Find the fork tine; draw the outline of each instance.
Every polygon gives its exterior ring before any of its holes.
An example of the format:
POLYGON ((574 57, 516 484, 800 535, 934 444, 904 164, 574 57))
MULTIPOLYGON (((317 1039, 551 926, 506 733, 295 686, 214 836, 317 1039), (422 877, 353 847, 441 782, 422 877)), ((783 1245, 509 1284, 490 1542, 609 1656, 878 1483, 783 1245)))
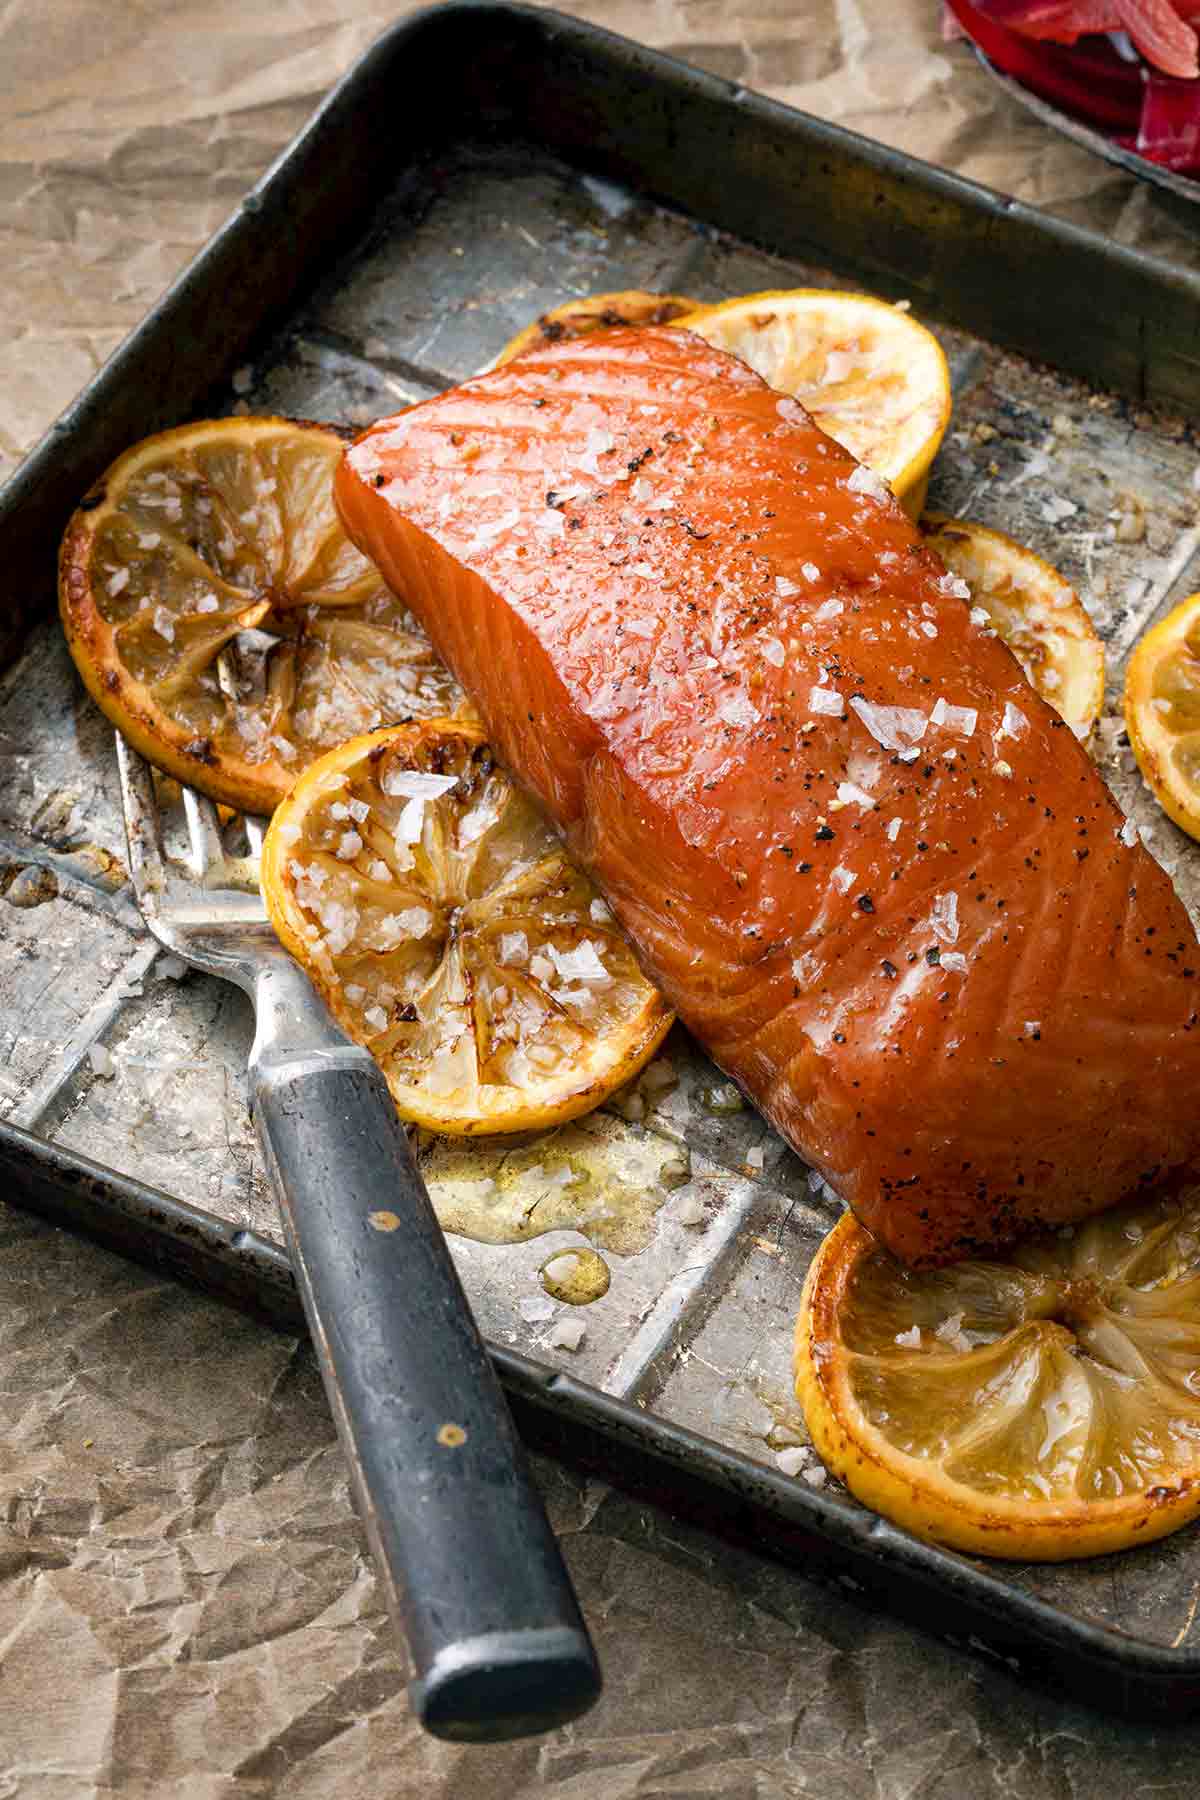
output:
POLYGON ((263 835, 263 822, 244 815, 234 821, 229 830, 230 836, 238 823, 243 827, 249 848, 248 856, 228 853, 217 809, 213 801, 185 785, 181 789, 190 840, 189 871, 207 889, 233 889, 256 895, 259 891, 259 867, 263 835))
POLYGON ((240 822, 244 830, 248 854, 237 856, 227 856, 221 871, 222 885, 254 894, 260 894, 261 857, 265 830, 265 821, 251 815, 243 815, 240 822))
POLYGON ((202 881, 219 876, 225 861, 225 853, 221 838, 218 814, 214 802, 185 785, 181 789, 188 829, 191 852, 188 865, 193 876, 202 881))
POLYGON ((131 877, 138 905, 144 914, 154 914, 166 886, 160 831, 160 816, 149 765, 126 741, 121 734, 116 733, 116 746, 131 877))

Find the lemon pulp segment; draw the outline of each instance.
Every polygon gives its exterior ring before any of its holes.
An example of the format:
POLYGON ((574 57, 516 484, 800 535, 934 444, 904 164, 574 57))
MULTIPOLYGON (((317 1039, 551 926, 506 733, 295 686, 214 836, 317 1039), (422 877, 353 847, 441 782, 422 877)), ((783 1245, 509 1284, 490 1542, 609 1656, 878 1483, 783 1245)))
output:
POLYGON ((1054 567, 1001 532, 966 521, 929 513, 919 521, 927 542, 954 575, 966 584, 968 602, 986 612, 991 625, 1016 656, 1031 684, 1083 740, 1089 735, 1103 704, 1105 674, 1104 647, 1078 594, 1054 567))
POLYGON ((672 1016, 659 991, 643 976, 613 916, 591 882, 577 869, 532 803, 497 765, 477 727, 449 720, 416 722, 355 738, 311 766, 276 813, 264 844, 262 882, 269 914, 283 942, 305 966, 339 1024, 377 1057, 401 1114, 431 1129, 453 1134, 525 1130, 560 1122, 595 1107, 640 1069, 668 1030, 672 1016))
POLYGON ((809 1271, 796 1330, 796 1387, 818 1452, 859 1499, 920 1536, 965 1551, 1018 1559, 1056 1560, 1094 1555, 1151 1540, 1178 1528, 1200 1512, 1200 1191, 1114 1209, 1079 1226, 1025 1243, 1006 1261, 968 1263, 917 1273, 894 1260, 849 1213, 826 1239, 809 1271))
POLYGON ((1193 837, 1200 838, 1200 597, 1200 593, 1186 599, 1139 641, 1127 670, 1124 701, 1127 730, 1140 769, 1162 807, 1179 827, 1193 837))
POLYGON ((334 508, 331 480, 346 440, 334 429, 267 418, 239 417, 198 422, 143 441, 119 458, 75 514, 65 535, 60 562, 60 605, 69 646, 89 691, 119 730, 157 766, 232 806, 267 813, 313 757, 369 727, 406 714, 449 714, 464 705, 460 689, 436 658, 424 633, 367 559, 348 541, 334 508))

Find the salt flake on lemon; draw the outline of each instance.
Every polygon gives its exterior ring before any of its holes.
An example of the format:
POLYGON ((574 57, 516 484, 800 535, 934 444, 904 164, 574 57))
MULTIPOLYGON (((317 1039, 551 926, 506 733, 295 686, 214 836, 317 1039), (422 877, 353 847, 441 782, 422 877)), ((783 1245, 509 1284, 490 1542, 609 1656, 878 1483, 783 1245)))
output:
POLYGON ((1088 736, 1103 706, 1105 675, 1104 647, 1078 594, 1054 567, 1001 532, 974 523, 937 514, 926 514, 919 523, 927 543, 968 590, 963 597, 987 614, 987 622, 1012 650, 1034 689, 1056 710, 1081 740, 1088 736))
POLYGON ((619 928, 591 882, 574 866, 535 807, 496 765, 480 731, 466 722, 447 720, 413 722, 357 737, 311 765, 274 816, 262 850, 262 887, 271 922, 348 1035, 376 1056, 401 1115, 429 1129, 452 1135, 516 1132, 558 1124, 595 1107, 635 1075, 654 1052, 673 1020, 665 1000, 641 972, 619 928))

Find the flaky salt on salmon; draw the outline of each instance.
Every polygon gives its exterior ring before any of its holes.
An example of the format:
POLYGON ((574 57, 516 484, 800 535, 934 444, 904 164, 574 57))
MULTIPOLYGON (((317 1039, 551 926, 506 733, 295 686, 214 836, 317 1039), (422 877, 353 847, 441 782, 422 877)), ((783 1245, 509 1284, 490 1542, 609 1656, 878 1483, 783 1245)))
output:
POLYGON ((1075 742, 880 482, 747 367, 687 333, 653 327, 544 348, 370 429, 345 456, 336 493, 349 532, 413 608, 480 710, 498 755, 536 795, 609 899, 644 963, 697 1037, 778 1129, 895 1252, 912 1263, 947 1261, 1003 1244, 1033 1224, 1072 1222, 1191 1162, 1198 1146, 1200 950, 1183 908, 1075 742))

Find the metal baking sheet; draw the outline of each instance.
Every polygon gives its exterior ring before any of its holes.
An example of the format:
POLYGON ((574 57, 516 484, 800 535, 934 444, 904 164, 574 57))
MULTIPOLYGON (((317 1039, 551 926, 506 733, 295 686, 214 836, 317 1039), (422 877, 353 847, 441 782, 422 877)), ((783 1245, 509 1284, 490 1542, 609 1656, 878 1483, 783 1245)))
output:
MULTIPOLYGON (((242 995, 157 953, 129 903, 111 733, 77 683, 51 608, 55 537, 81 490, 127 439, 196 412, 277 411, 359 425, 477 370, 532 316, 566 297, 635 286, 709 298, 794 285, 857 286, 913 302, 945 344, 955 384, 955 418, 935 471, 930 505, 1006 529, 1057 564, 1079 589, 1109 645, 1110 696, 1094 749, 1104 775, 1190 903, 1200 897, 1200 850, 1165 820, 1140 786, 1115 707, 1125 656, 1145 625, 1200 583, 1199 451, 1177 408, 1200 395, 1193 341, 1200 294, 1185 279, 579 24, 519 8, 448 6, 392 32, 352 74, 285 159, 0 497, 0 538, 33 573, 0 695, 0 1155, 10 1195, 284 1318, 295 1317, 278 1225, 244 1102, 251 1015, 242 995), (409 140, 357 157, 362 120, 394 112, 396 86, 442 93, 436 119, 414 104, 409 140), (467 72, 454 48, 455 21, 478 50, 467 72), (1123 513, 1145 518, 1140 537, 1115 530, 1123 513), (474 119, 470 135, 446 138, 449 117, 474 119), (724 167, 724 180, 703 192, 704 170, 724 167)), ((550 1135, 502 1146, 421 1145, 430 1188, 446 1222, 464 1283, 535 1437, 646 1483, 663 1498, 785 1554, 804 1557, 1033 1673, 1066 1679, 1111 1706, 1186 1710, 1200 1691, 1200 1536, 1193 1530, 1133 1554, 1065 1568, 988 1566, 915 1544, 859 1507, 818 1465, 790 1390, 791 1335, 805 1269, 838 1204, 752 1110, 729 1111, 726 1084, 678 1029, 635 1096, 550 1135), (608 1294, 581 1310, 548 1299, 537 1270, 556 1249, 597 1246, 612 1271, 608 1294), (585 1326, 578 1349, 555 1347, 564 1318, 585 1326)))

